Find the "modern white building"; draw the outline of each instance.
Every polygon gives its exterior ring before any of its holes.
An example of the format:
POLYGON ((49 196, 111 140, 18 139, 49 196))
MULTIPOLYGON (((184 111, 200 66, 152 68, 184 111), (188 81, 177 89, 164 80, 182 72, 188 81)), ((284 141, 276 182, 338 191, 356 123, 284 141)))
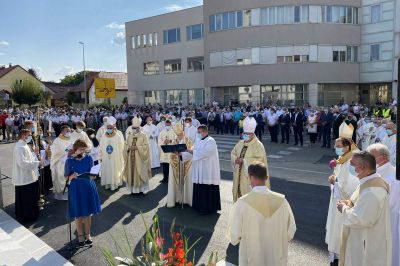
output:
POLYGON ((226 104, 241 102, 263 103, 276 102, 286 105, 308 102, 313 105, 326 105, 335 104, 342 100, 373 104, 378 100, 386 103, 397 92, 397 76, 396 59, 399 55, 399 0, 336 0, 327 2, 320 0, 282 0, 262 1, 256 0, 220 1, 204 0, 205 5, 125 23, 128 78, 128 103, 140 104, 147 103, 176 104, 209 103, 215 101, 226 104))

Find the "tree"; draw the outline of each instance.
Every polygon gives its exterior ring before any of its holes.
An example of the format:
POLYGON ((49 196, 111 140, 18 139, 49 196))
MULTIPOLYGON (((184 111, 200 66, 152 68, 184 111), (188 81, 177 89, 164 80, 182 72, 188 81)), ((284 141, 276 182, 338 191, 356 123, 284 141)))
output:
POLYGON ((30 106, 36 104, 42 100, 43 96, 43 91, 39 84, 36 80, 30 79, 25 79, 21 81, 16 80, 11 86, 12 93, 11 98, 12 96, 13 101, 21 105, 21 104, 25 104, 30 106))
POLYGON ((66 95, 66 100, 68 104, 68 105, 72 105, 74 103, 78 103, 80 99, 79 98, 74 92, 70 91, 68 91, 66 95))
POLYGON ((36 70, 32 68, 29 68, 27 72, 37 79, 40 80, 39 76, 38 75, 36 70))
MULTIPOLYGON (((63 79, 61 79, 60 83, 64 85, 76 86, 77 85, 84 81, 84 71, 82 71, 75 74, 65 76, 63 79)), ((86 75, 88 74, 86 70, 86 75)))

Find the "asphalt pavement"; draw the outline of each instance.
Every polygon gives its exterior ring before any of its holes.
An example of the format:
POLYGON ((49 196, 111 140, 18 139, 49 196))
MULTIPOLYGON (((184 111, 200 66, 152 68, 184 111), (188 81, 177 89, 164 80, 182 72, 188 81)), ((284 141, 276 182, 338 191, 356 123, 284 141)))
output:
MULTIPOLYGON (((154 176, 150 182, 151 191, 146 195, 139 196, 129 195, 123 187, 113 192, 104 189, 98 184, 98 189, 102 204, 102 212, 93 218, 92 231, 94 242, 93 247, 69 252, 66 245, 68 241, 68 222, 66 218, 66 202, 54 201, 51 195, 47 196, 45 206, 36 222, 25 226, 63 256, 76 265, 104 265, 105 261, 102 256, 102 249, 115 250, 115 239, 120 245, 124 244, 124 230, 128 232, 130 242, 134 249, 135 254, 140 255, 142 246, 141 241, 145 233, 145 226, 142 219, 146 220, 147 226, 151 224, 154 215, 158 215, 162 232, 168 243, 170 227, 174 220, 176 229, 184 228, 185 235, 190 236, 191 241, 199 240, 195 247, 194 257, 196 264, 206 263, 212 251, 218 252, 219 256, 236 265, 238 261, 238 247, 230 245, 225 236, 230 209, 232 205, 232 172, 230 166, 230 151, 237 140, 237 136, 221 136, 215 135, 220 150, 221 174, 222 180, 220 188, 222 210, 218 214, 205 216, 197 213, 188 206, 171 208, 166 208, 167 185, 160 183, 161 178, 160 169, 154 171, 154 176)), ((321 149, 317 143, 311 148, 306 142, 304 147, 282 144, 271 143, 265 138, 264 143, 267 150, 272 189, 277 192, 285 194, 292 208, 296 220, 297 230, 294 240, 289 243, 289 265, 328 265, 328 255, 324 241, 325 233, 325 225, 330 193, 326 181, 329 174, 328 162, 333 156, 333 150, 321 149)), ((11 176, 13 144, 1 144, 0 149, 0 166, 4 174, 11 176)), ((2 185, 5 211, 14 217, 14 188, 9 180, 4 180, 2 185)))

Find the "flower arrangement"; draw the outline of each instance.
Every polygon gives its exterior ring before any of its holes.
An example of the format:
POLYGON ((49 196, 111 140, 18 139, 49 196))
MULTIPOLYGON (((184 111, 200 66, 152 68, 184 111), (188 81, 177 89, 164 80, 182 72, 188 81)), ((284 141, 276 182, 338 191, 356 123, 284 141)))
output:
POLYGON ((141 241, 141 256, 133 256, 133 249, 129 241, 125 228, 124 229, 124 234, 126 245, 122 246, 120 242, 113 238, 116 248, 118 256, 113 256, 109 250, 103 248, 103 255, 108 265, 113 266, 123 265, 136 266, 190 266, 194 265, 194 250, 193 253, 193 260, 189 262, 189 254, 194 246, 201 238, 197 239, 194 243, 189 246, 190 237, 183 236, 183 230, 176 231, 174 230, 175 224, 175 219, 172 224, 170 231, 170 235, 173 245, 167 249, 165 249, 165 242, 160 231, 158 216, 154 216, 152 227, 148 227, 142 215, 142 219, 146 229, 145 237, 141 241), (164 249, 168 251, 165 254, 164 249))
POLYGON ((332 169, 334 169, 336 167, 337 163, 337 161, 333 159, 333 161, 332 159, 329 163, 329 167, 332 169))

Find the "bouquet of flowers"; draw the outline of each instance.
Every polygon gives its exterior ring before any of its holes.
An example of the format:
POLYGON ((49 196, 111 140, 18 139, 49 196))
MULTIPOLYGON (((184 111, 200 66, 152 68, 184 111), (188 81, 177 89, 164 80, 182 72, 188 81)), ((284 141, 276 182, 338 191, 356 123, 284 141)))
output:
POLYGON ((125 241, 127 245, 123 246, 113 238, 117 251, 117 256, 113 256, 109 250, 103 248, 103 255, 108 265, 113 266, 123 265, 146 266, 190 266, 194 265, 194 253, 193 256, 193 261, 189 261, 188 256, 193 247, 201 238, 197 239, 194 243, 189 246, 190 237, 184 236, 182 229, 178 232, 174 230, 175 221, 173 221, 170 231, 170 235, 173 245, 167 248, 166 249, 164 239, 160 232, 159 220, 157 216, 154 217, 152 226, 148 227, 142 215, 142 218, 146 228, 146 235, 141 241, 142 249, 141 256, 133 256, 133 249, 129 242, 129 239, 124 227, 125 241), (164 249, 168 251, 165 254, 164 249), (122 257, 118 254, 122 253, 122 257))

